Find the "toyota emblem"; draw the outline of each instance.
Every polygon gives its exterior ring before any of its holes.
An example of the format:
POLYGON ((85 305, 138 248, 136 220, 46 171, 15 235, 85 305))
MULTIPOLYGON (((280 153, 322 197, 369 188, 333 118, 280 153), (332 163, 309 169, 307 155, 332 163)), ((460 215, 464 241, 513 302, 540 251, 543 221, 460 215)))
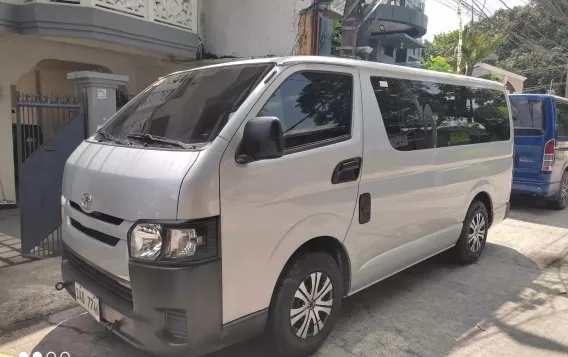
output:
POLYGON ((91 206, 92 202, 92 198, 90 194, 86 193, 84 193, 81 198, 81 207, 85 210, 89 210, 91 206))

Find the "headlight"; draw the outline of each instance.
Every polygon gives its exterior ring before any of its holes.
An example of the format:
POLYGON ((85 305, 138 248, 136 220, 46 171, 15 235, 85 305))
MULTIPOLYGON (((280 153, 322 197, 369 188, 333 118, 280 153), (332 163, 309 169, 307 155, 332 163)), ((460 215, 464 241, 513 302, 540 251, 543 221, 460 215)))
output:
POLYGON ((155 260, 160 255, 162 246, 162 239, 161 235, 162 229, 160 224, 138 224, 133 230, 131 234, 131 256, 134 258, 148 260, 155 260))
POLYGON ((164 262, 179 262, 199 260, 218 256, 217 238, 217 225, 218 219, 216 217, 207 219, 180 222, 176 221, 153 223, 140 223, 135 225, 130 234, 131 257, 135 259, 164 262))

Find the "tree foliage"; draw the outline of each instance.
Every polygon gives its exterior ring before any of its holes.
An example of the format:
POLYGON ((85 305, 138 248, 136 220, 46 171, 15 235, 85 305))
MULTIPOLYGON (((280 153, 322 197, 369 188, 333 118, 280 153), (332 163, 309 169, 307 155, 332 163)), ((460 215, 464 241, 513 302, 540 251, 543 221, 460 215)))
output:
POLYGON ((513 33, 506 42, 495 51, 499 58, 496 65, 510 71, 526 76, 525 88, 530 87, 540 87, 533 93, 545 93, 551 82, 559 94, 564 92, 564 85, 557 85, 564 82, 567 63, 566 56, 568 45, 568 22, 561 22, 552 17, 549 11, 537 4, 498 11, 490 20, 483 21, 483 25, 490 31, 495 31, 497 27, 501 27, 513 33))
POLYGON ((342 28, 341 21, 337 20, 336 19, 333 23, 332 41, 331 50, 331 54, 336 56, 340 54, 338 49, 341 45, 341 34, 342 28))
MULTIPOLYGON (((492 51, 498 59, 490 63, 509 71, 526 76, 525 87, 530 89, 532 93, 544 93, 548 90, 551 83, 557 94, 564 94, 565 89, 566 71, 568 64, 568 11, 568 0, 531 0, 528 5, 502 9, 497 11, 492 15, 474 23, 473 28, 491 38, 504 34, 508 36, 492 51)), ((451 52, 452 45, 457 46, 457 31, 436 35, 432 42, 426 42, 425 60, 437 56, 446 56, 450 64, 455 68, 455 62, 444 50, 451 52)), ((469 42, 464 35, 464 43, 469 42)))
POLYGON ((423 59, 427 61, 434 57, 447 55, 445 54, 450 53, 452 48, 455 48, 458 42, 459 36, 458 30, 449 32, 435 35, 433 41, 431 42, 427 40, 425 42, 425 48, 423 54, 423 59))
MULTIPOLYGON (((461 74, 472 75, 474 65, 480 62, 492 54, 506 41, 508 36, 502 33, 496 33, 486 32, 486 30, 476 24, 472 24, 465 27, 462 34, 462 59, 460 71, 461 74)), ((447 58, 451 67, 457 69, 459 32, 456 30, 451 32, 434 36, 433 42, 427 44, 427 54, 433 56, 442 56, 447 58)))
POLYGON ((437 57, 433 57, 428 60, 424 62, 423 67, 424 68, 429 70, 441 72, 451 73, 453 72, 451 66, 444 57, 438 56, 437 57))

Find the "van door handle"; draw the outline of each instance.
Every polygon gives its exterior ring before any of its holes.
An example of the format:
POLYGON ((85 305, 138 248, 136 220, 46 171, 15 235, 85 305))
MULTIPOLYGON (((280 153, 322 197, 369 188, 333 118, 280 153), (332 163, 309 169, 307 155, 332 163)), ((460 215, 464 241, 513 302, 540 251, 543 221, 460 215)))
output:
POLYGON ((360 157, 344 160, 337 164, 333 172, 331 180, 332 184, 336 184, 349 182, 356 181, 359 177, 361 169, 362 163, 362 159, 360 157))

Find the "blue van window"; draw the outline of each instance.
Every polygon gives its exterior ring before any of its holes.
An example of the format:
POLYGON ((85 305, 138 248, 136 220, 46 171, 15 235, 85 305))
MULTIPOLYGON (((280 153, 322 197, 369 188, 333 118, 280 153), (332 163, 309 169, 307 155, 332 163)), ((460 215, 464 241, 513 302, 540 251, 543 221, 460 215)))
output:
POLYGON ((556 108, 557 116, 556 120, 557 136, 560 137, 568 137, 568 103, 563 103, 556 101, 556 108))
POLYGON ((511 103, 513 119, 513 123, 515 130, 515 135, 520 136, 530 136, 543 135, 546 131, 546 116, 545 103, 541 100, 535 100, 513 99, 511 103))

